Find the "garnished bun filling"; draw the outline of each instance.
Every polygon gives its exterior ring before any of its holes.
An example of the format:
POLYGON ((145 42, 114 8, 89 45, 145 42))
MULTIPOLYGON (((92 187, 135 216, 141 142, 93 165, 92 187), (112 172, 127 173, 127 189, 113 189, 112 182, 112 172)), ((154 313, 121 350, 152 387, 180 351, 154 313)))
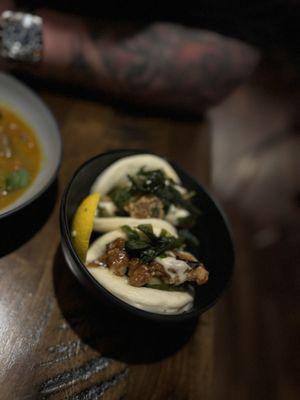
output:
POLYGON ((123 158, 117 161, 103 171, 95 181, 91 188, 91 192, 98 192, 102 195, 98 206, 94 229, 99 232, 107 232, 127 224, 128 217, 141 220, 150 219, 150 224, 156 219, 166 220, 175 226, 187 228, 192 226, 196 221, 199 211, 192 203, 192 198, 194 194, 182 186, 181 181, 179 177, 171 165, 163 159, 157 156, 146 154, 141 154, 123 158), (111 217, 119 218, 112 221, 111 217))
POLYGON ((190 310, 193 306, 195 287, 206 283, 210 276, 202 262, 185 249, 186 242, 197 246, 198 241, 189 230, 196 222, 200 211, 193 203, 194 193, 189 191, 183 186, 177 173, 167 161, 157 156, 146 154, 140 154, 120 159, 113 163, 100 174, 92 185, 91 194, 85 198, 75 213, 72 234, 74 248, 83 260, 89 272, 103 287, 117 298, 139 309, 160 314, 179 314, 190 310), (103 234, 89 246, 92 231, 103 234), (89 200, 99 193, 95 203, 89 200))
POLYGON ((203 265, 190 253, 184 250, 183 238, 179 237, 171 225, 154 224, 143 224, 136 226, 129 224, 111 232, 104 234, 93 243, 88 250, 86 264, 89 271, 98 282, 116 297, 140 309, 161 314, 178 314, 189 310, 193 303, 193 288, 191 284, 201 285, 208 281, 208 272, 203 265))

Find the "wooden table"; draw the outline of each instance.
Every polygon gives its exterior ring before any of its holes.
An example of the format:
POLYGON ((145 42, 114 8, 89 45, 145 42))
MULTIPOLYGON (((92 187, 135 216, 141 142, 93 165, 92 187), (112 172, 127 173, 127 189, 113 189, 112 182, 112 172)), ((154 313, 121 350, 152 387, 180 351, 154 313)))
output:
POLYGON ((64 157, 58 180, 45 196, 9 226, 1 227, 1 254, 5 254, 0 260, 0 399, 14 400, 21 399, 124 399, 160 399, 167 400, 208 399, 212 382, 213 354, 213 312, 209 311, 193 324, 182 327, 160 327, 145 323, 135 324, 107 311, 84 291, 68 269, 61 254, 58 218, 60 195, 75 169, 88 158, 107 150, 119 148, 140 148, 149 149, 172 158, 207 185, 209 178, 210 134, 207 120, 191 121, 125 113, 100 103, 43 92, 42 96, 52 110, 60 125, 64 143, 64 157), (15 248, 20 243, 24 242, 22 246, 15 248))

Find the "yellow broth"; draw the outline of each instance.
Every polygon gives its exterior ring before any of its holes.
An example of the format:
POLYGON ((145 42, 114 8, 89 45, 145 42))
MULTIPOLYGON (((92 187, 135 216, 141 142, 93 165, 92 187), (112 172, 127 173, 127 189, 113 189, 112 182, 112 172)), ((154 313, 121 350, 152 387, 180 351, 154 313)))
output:
POLYGON ((41 149, 33 129, 17 114, 5 106, 0 105, 0 209, 4 208, 12 203, 25 192, 38 174, 41 162, 41 149), (18 181, 19 175, 23 180, 18 181), (24 181, 24 174, 26 179, 24 181))

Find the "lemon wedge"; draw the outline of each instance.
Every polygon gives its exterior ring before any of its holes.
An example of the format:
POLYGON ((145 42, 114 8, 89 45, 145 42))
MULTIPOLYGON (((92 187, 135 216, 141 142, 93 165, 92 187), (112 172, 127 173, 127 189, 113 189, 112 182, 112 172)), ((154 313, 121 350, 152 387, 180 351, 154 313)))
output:
POLYGON ((72 224, 72 241, 75 249, 80 259, 85 262, 90 240, 91 235, 93 228, 96 211, 100 198, 100 193, 93 193, 83 199, 83 200, 77 209, 74 216, 72 224))

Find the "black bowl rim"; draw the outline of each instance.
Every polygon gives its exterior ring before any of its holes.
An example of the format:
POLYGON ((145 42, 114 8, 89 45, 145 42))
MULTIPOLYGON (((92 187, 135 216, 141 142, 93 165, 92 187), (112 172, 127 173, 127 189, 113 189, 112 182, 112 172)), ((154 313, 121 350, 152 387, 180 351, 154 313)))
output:
POLYGON ((99 290, 115 304, 135 315, 151 320, 159 322, 181 322, 189 320, 206 311, 216 304, 219 299, 227 289, 232 281, 235 265, 235 250, 231 228, 225 213, 222 208, 205 187, 201 184, 192 176, 172 161, 165 157, 145 149, 131 149, 121 148, 123 149, 112 150, 99 154, 87 160, 76 169, 65 189, 61 200, 60 213, 60 225, 62 237, 70 252, 73 259, 84 274, 87 277, 93 282, 96 289, 99 290), (232 256, 232 266, 230 274, 222 289, 214 299, 213 301, 206 306, 179 314, 171 315, 154 313, 137 308, 127 303, 111 293, 94 278, 87 269, 78 256, 73 246, 71 238, 71 233, 67 223, 66 206, 66 201, 69 190, 72 185, 74 180, 79 173, 81 171, 89 164, 100 157, 112 154, 121 154, 129 151, 135 154, 150 154, 157 155, 170 163, 174 168, 180 172, 182 171, 198 185, 214 204, 221 216, 230 241, 232 256))
POLYGON ((25 208, 40 197, 51 185, 55 180, 61 167, 63 155, 63 142, 62 138, 58 124, 54 115, 44 100, 33 90, 26 84, 11 76, 8 77, 15 81, 19 84, 23 86, 37 98, 47 110, 52 118, 55 125, 57 129, 59 142, 59 153, 58 162, 56 167, 51 177, 47 182, 40 190, 27 200, 15 207, 3 213, 0 213, 0 221, 7 218, 25 208))

